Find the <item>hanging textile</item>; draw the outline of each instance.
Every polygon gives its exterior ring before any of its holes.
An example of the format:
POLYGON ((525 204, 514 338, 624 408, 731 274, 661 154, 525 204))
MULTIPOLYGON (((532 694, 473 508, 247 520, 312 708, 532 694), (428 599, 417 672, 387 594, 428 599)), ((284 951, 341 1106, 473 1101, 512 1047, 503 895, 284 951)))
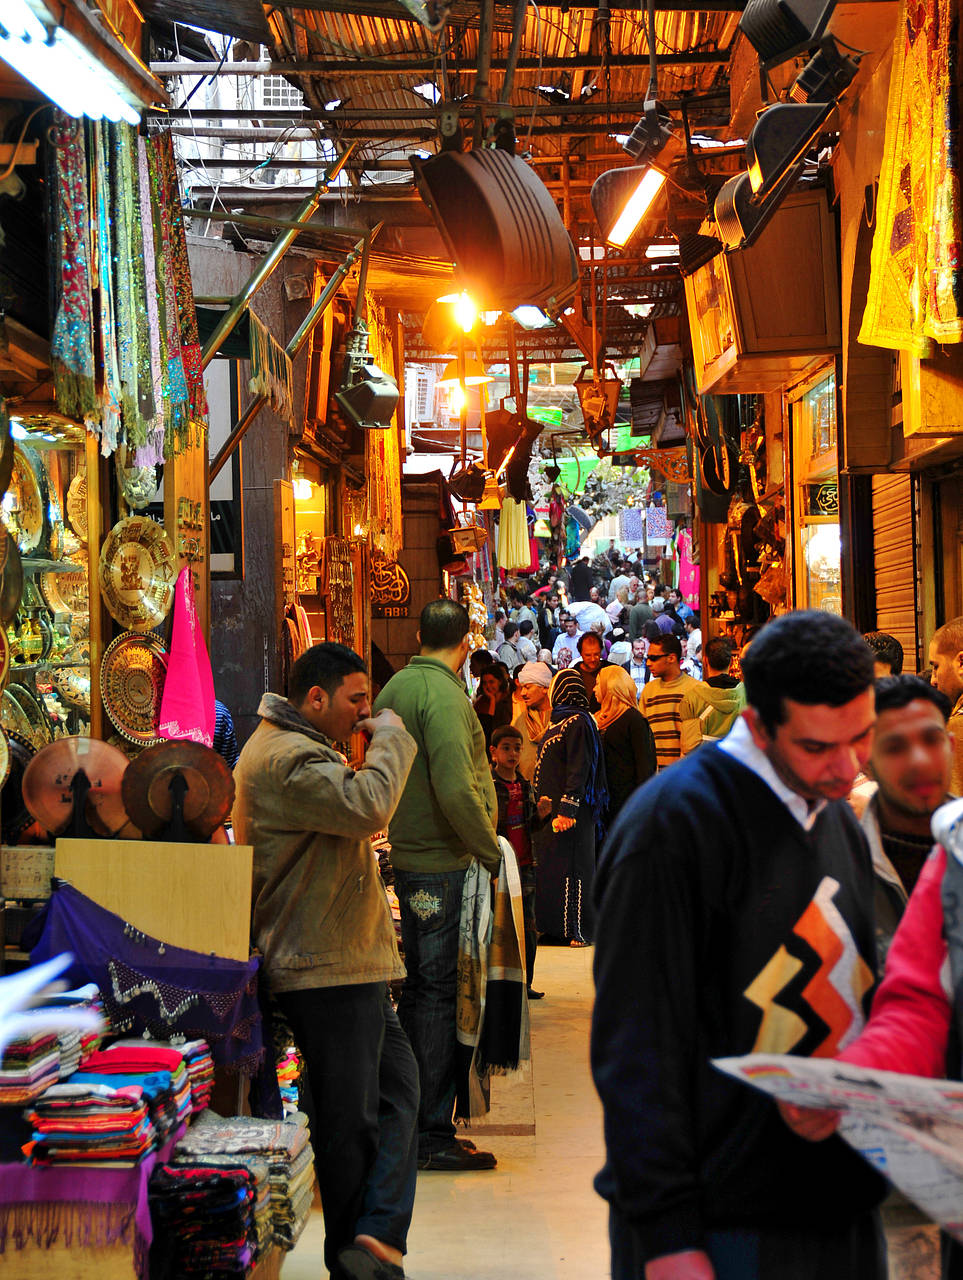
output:
POLYGON ((205 394, 193 291, 171 135, 164 133, 152 136, 146 144, 154 216, 158 290, 168 358, 168 399, 166 408, 165 456, 169 457, 203 441, 206 436, 207 403, 205 394))
POLYGON ((212 747, 215 726, 214 685, 208 652, 196 613, 193 570, 186 566, 179 574, 175 589, 170 655, 162 696, 158 730, 159 736, 168 739, 187 739, 212 747))
POLYGON ((623 542, 640 545, 644 537, 643 522, 643 513, 640 507, 623 507, 620 511, 620 531, 623 542))
MULTIPOLYGON (((368 528, 374 544, 390 559, 396 560, 403 547, 403 529, 401 503, 401 455, 398 429, 393 421, 386 429, 365 432, 368 528)), ((396 376, 393 344, 385 310, 368 295, 366 299, 366 311, 369 321, 369 347, 374 363, 385 373, 396 376)))
POLYGON ((291 359, 263 323, 249 307, 248 314, 250 341, 251 374, 248 386, 252 395, 264 397, 278 416, 285 419, 293 426, 294 415, 293 396, 293 369, 291 359))
POLYGON ((99 304, 99 332, 103 370, 103 384, 98 408, 86 421, 87 428, 100 437, 101 452, 106 456, 114 453, 120 436, 122 389, 117 354, 117 337, 114 298, 114 279, 112 266, 115 249, 110 209, 110 160, 106 128, 98 123, 90 127, 93 161, 91 176, 96 232, 96 255, 99 304))
POLYGON ((141 217, 141 231, 144 266, 150 372, 154 413, 145 443, 135 451, 134 464, 139 467, 161 465, 164 460, 164 410, 165 388, 163 370, 166 365, 166 344, 160 317, 151 195, 145 139, 137 138, 137 186, 141 217))
POLYGON ((121 401, 124 435, 129 446, 137 448, 146 444, 154 415, 146 282, 137 167, 137 131, 124 121, 105 125, 108 141, 111 217, 113 222, 117 359, 121 388, 121 401))
POLYGON ((55 110, 51 133, 54 175, 51 185, 57 198, 51 220, 56 287, 59 291, 51 340, 51 360, 57 404, 64 414, 79 419, 95 415, 98 407, 93 346, 93 310, 90 275, 89 200, 86 145, 84 123, 55 110))
POLYGON ((959 122, 959 0, 925 0, 912 4, 902 0, 889 91, 883 158, 876 204, 876 226, 872 245, 870 281, 859 341, 866 344, 927 354, 931 340, 942 343, 963 341, 963 281, 960 274, 961 224, 958 136, 959 122))
POLYGON ((664 545, 670 540, 672 532, 672 525, 668 519, 666 509, 653 503, 646 508, 646 539, 649 544, 655 544, 664 545))
POLYGON ((531 553, 525 504, 507 496, 503 501, 499 526, 498 551, 498 566, 507 571, 517 570, 525 568, 531 563, 531 553))
POLYGON ((700 565, 693 559, 694 552, 691 532, 687 529, 683 529, 678 533, 677 544, 680 568, 679 573, 679 588, 685 599, 692 607, 696 607, 696 603, 699 599, 700 579, 700 565))

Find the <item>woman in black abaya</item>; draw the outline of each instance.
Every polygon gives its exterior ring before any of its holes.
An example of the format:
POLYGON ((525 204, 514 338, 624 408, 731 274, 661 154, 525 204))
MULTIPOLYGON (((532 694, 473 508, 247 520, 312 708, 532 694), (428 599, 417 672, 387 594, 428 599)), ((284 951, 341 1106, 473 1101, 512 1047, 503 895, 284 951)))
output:
POLYGON ((573 946, 583 946, 593 940, 594 920, 591 897, 596 855, 597 825, 607 802, 605 766, 599 734, 581 678, 574 670, 562 670, 554 677, 549 692, 552 709, 549 725, 541 741, 532 784, 540 816, 547 821, 532 835, 537 867, 536 918, 540 933, 565 940, 573 946))

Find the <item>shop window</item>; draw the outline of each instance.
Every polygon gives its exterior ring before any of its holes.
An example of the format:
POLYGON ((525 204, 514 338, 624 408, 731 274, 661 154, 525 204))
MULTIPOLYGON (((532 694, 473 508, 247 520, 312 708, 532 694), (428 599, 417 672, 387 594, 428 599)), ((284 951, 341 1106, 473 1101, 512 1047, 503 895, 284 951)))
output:
POLYGON ((836 391, 836 372, 823 370, 792 398, 790 404, 794 474, 793 497, 796 536, 795 581, 797 607, 822 609, 838 614, 842 614, 840 525, 839 520, 836 391))

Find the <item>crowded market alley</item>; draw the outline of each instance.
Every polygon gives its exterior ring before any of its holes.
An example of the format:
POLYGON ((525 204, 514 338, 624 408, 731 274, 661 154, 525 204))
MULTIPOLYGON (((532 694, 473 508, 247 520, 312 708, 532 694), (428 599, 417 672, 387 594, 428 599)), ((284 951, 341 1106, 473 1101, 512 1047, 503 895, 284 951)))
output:
MULTIPOLYGON (((531 1006, 534 1110, 528 1084, 496 1080, 493 1087, 493 1122, 471 1131, 499 1157, 496 1170, 467 1175, 421 1172, 405 1270, 412 1280, 502 1280, 602 1280, 610 1274, 606 1206, 592 1189, 592 1180, 603 1162, 602 1111, 589 1073, 588 1042, 592 1000, 592 948, 543 947, 539 954, 539 979, 547 998, 531 1006), (508 1093, 511 1102, 499 1104, 499 1095, 508 1093)), ((317 1204, 298 1245, 282 1267, 283 1280, 317 1280, 322 1263, 323 1221, 317 1204)))

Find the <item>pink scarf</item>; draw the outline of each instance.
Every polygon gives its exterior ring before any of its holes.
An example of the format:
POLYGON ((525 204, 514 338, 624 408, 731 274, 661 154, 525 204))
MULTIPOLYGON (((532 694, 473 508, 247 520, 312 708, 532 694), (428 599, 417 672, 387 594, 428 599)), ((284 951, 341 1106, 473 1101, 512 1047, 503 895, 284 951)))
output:
POLYGON ((169 739, 189 739, 212 747, 215 722, 215 703, 212 671, 206 644, 197 619, 192 569, 186 566, 180 573, 176 582, 170 654, 161 704, 159 736, 169 739))

